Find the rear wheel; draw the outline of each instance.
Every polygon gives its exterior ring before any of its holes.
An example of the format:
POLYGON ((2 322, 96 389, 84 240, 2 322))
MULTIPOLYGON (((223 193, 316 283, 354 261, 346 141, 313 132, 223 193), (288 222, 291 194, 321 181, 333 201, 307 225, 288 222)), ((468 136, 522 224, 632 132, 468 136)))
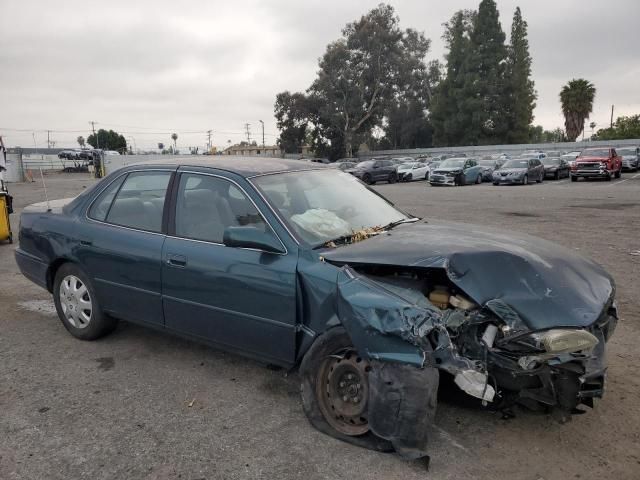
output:
POLYGON ((372 183, 372 179, 370 173, 369 175, 368 173, 363 175, 362 179, 364 183, 369 185, 372 183))
POLYGON ((316 340, 305 355, 300 366, 302 400, 305 413, 312 425, 321 431, 338 439, 373 449, 387 451, 392 449, 390 443, 374 435, 369 429, 368 416, 368 404, 369 386, 368 373, 371 369, 368 362, 358 355, 352 344, 351 340, 343 327, 336 327, 327 331, 316 340))
POLYGON ((67 330, 75 337, 84 340, 94 340, 111 332, 117 326, 117 321, 103 313, 98 302, 94 289, 88 277, 76 264, 66 263, 59 268, 55 276, 53 288, 53 294, 56 310, 61 321, 67 330))
POLYGON ((556 173, 554 175, 554 180, 558 180, 560 179, 560 175, 558 171, 556 171, 556 173))
POLYGON ((478 184, 481 184, 482 182, 482 176, 480 173, 477 177, 476 182, 474 183, 478 184))

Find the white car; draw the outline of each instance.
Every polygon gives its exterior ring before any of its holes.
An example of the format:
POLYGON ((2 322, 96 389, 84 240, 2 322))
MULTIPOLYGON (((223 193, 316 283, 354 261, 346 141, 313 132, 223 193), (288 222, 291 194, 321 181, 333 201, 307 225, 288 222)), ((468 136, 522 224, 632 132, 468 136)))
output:
POLYGON ((430 171, 430 167, 426 163, 416 162, 409 162, 398 165, 397 169, 398 173, 398 177, 399 181, 403 181, 428 180, 429 175, 430 171))
POLYGON ((565 159, 568 163, 571 168, 575 162, 575 159, 579 156, 581 152, 579 151, 572 151, 562 155, 561 156, 560 158, 565 159))

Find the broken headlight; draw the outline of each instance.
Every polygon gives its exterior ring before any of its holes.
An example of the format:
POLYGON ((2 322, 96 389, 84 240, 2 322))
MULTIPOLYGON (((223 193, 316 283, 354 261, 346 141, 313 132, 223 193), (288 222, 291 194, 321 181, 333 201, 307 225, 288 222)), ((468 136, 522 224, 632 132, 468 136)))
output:
POLYGON ((532 334, 531 336, 536 342, 538 348, 543 349, 547 352, 553 354, 571 353, 591 349, 598 344, 598 339, 592 334, 585 330, 557 329, 553 329, 548 331, 532 334))

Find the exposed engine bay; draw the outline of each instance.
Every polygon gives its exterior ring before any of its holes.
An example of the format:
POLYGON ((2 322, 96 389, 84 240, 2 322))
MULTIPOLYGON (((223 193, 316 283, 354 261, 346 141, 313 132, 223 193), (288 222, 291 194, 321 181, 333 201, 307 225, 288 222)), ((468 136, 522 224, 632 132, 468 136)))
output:
POLYGON ((508 306, 497 298, 480 305, 453 283, 444 269, 367 265, 354 268, 343 267, 346 278, 340 289, 339 309, 350 310, 349 317, 366 319, 370 326, 386 334, 398 334, 424 351, 424 366, 432 366, 453 376, 455 384, 466 393, 497 409, 507 411, 516 403, 535 410, 550 410, 559 421, 567 421, 572 413, 581 413, 576 407, 581 404, 592 407, 594 398, 602 397, 606 370, 604 360, 605 343, 615 326, 615 307, 609 307, 601 321, 587 329, 557 328, 531 332, 508 306), (353 282, 366 283, 365 288, 383 289, 397 298, 398 304, 393 309, 386 305, 382 308, 371 301, 374 296, 363 297, 362 312, 356 297, 350 294, 348 285, 353 282))

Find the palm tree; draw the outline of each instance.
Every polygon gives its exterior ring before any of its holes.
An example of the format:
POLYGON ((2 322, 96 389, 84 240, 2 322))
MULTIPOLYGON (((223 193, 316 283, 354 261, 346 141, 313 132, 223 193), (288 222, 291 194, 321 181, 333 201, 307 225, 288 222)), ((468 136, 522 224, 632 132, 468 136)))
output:
POLYGON ((84 148, 85 144, 85 140, 83 136, 78 136, 77 138, 77 142, 81 148, 84 148))
POLYGON ((594 85, 584 79, 573 79, 563 86, 560 95, 560 99, 565 120, 565 129, 567 140, 573 142, 584 129, 584 123, 592 111, 596 90, 594 85))
POLYGON ((172 133, 171 137, 174 143, 174 155, 177 151, 177 141, 178 137, 177 133, 172 133))

